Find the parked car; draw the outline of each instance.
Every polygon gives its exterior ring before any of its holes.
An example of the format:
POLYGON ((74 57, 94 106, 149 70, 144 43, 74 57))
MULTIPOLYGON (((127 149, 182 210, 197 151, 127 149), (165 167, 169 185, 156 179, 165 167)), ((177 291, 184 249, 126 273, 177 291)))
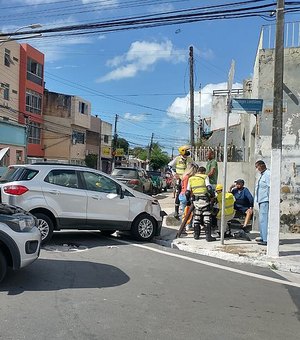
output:
POLYGON ((165 176, 166 180, 167 188, 168 189, 172 188, 174 184, 174 177, 172 173, 170 172, 166 172, 165 176))
POLYGON ((38 226, 42 235, 42 242, 44 243, 50 240, 54 230, 68 229, 99 230, 106 234, 113 234, 116 230, 123 231, 129 231, 136 238, 143 241, 147 241, 160 234, 163 213, 157 199, 136 191, 106 174, 91 168, 79 166, 59 164, 36 163, 29 165, 16 165, 10 166, 0 180, 1 196, 2 202, 16 205, 32 213, 38 220, 38 226))
POLYGON ((147 172, 152 181, 153 187, 153 193, 157 194, 158 193, 162 192, 164 189, 165 191, 167 190, 166 185, 166 181, 163 177, 160 171, 149 170, 147 172))
POLYGON ((4 204, 0 204, 0 282, 2 281, 6 274, 8 266, 15 270, 25 267, 37 259, 40 251, 41 235, 37 227, 37 222, 36 218, 22 209, 14 206, 4 204))
POLYGON ((152 194, 153 190, 153 185, 151 179, 148 175, 146 171, 143 169, 131 167, 117 167, 112 171, 111 176, 114 178, 125 184, 135 190, 145 193, 152 194))

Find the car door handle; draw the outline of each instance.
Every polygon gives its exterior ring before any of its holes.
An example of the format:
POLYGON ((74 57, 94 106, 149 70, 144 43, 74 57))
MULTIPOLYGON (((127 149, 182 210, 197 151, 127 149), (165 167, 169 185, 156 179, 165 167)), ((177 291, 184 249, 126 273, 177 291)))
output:
POLYGON ((50 190, 49 192, 54 195, 59 195, 60 193, 60 191, 56 190, 50 190))
POLYGON ((99 200, 102 198, 100 196, 96 195, 92 195, 91 198, 94 199, 99 200))

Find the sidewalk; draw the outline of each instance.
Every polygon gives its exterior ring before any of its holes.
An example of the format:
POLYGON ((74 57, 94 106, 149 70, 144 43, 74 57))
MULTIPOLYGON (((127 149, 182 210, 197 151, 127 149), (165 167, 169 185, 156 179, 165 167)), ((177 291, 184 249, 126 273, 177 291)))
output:
POLYGON ((300 234, 284 233, 280 233, 280 257, 276 258, 271 258, 266 256, 267 247, 259 245, 254 241, 255 237, 259 236, 258 232, 251 232, 252 241, 248 241, 233 239, 225 239, 223 246, 218 238, 216 242, 206 242, 205 235, 201 233, 199 240, 194 240, 193 232, 176 239, 176 234, 179 228, 180 222, 173 217, 174 209, 174 200, 171 192, 162 193, 156 196, 160 203, 162 208, 168 215, 164 219, 161 235, 155 239, 155 242, 164 246, 178 249, 189 252, 218 258, 229 261, 240 263, 245 263, 263 267, 268 267, 275 270, 287 271, 295 273, 300 273, 300 234))

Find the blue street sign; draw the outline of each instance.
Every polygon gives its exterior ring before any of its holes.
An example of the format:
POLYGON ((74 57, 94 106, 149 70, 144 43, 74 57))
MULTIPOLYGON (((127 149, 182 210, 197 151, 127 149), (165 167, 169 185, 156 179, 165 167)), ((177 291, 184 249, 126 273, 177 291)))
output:
MULTIPOLYGON (((257 113, 262 111, 263 104, 263 100, 261 99, 245 99, 233 98, 232 101, 232 111, 246 111, 246 113, 250 113, 253 112, 257 113)), ((242 113, 244 112, 239 112, 242 113)))

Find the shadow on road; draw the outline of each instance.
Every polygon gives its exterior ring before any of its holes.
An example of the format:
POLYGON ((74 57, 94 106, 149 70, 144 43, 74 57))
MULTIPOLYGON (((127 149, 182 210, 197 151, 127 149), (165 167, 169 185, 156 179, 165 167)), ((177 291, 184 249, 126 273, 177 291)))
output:
POLYGON ((39 259, 30 266, 16 272, 9 271, 6 277, 0 286, 0 292, 6 292, 10 295, 17 295, 27 291, 51 291, 67 289, 88 288, 103 288, 119 286, 126 283, 131 279, 123 271, 116 267, 109 265, 86 261, 52 260, 54 259, 39 259))

